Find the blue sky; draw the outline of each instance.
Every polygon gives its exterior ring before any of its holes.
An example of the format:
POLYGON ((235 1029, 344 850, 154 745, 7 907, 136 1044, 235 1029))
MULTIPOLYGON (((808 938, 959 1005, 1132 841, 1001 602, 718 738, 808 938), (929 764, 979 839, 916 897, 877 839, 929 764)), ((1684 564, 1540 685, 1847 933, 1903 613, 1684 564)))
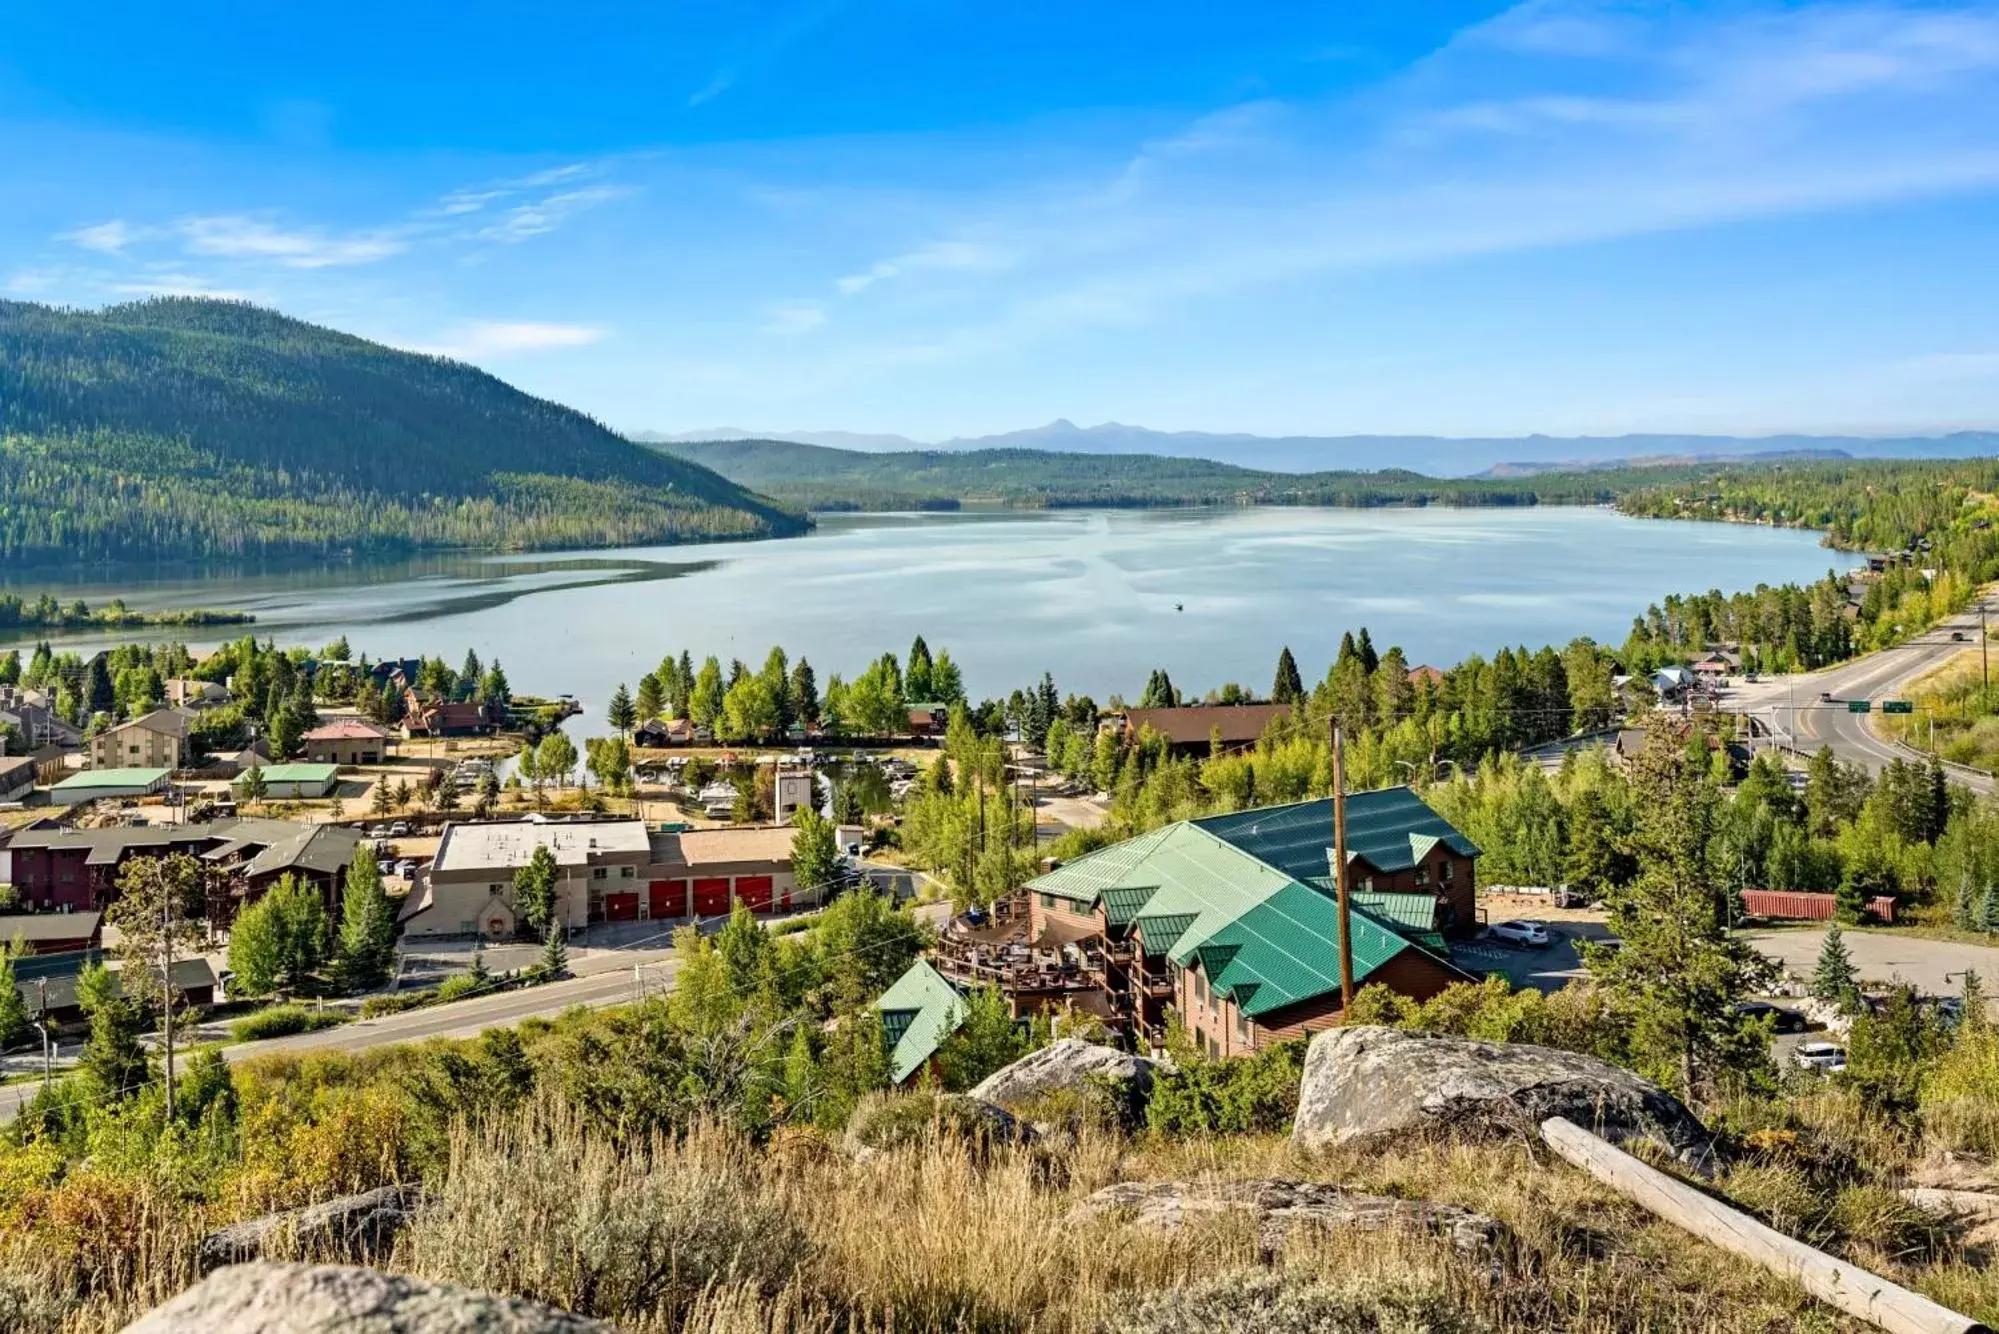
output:
POLYGON ((1918 430, 1999 426, 1999 5, 1968 4, 1254 3, 951 4, 936 0, 541 5, 100 3, 11 8, 0 67, 0 294, 93 307, 155 292, 225 292, 406 347, 447 352, 625 428, 849 429, 942 438, 1069 419, 1261 433, 1918 430))

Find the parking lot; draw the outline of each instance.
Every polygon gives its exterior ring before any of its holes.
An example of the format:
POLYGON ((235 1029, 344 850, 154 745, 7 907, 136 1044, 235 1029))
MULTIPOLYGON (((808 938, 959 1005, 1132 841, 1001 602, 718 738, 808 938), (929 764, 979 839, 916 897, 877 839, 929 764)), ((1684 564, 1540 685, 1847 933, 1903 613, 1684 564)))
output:
MULTIPOLYGON (((1928 996, 1953 996, 1961 993, 1964 970, 1974 970, 1991 984, 1999 984, 1999 948, 1918 937, 1902 931, 1853 929, 1843 931, 1843 939, 1864 983, 1907 983, 1928 996)), ((1805 928, 1760 930, 1744 933, 1759 949, 1799 979, 1810 979, 1826 936, 1825 928, 1805 928)))

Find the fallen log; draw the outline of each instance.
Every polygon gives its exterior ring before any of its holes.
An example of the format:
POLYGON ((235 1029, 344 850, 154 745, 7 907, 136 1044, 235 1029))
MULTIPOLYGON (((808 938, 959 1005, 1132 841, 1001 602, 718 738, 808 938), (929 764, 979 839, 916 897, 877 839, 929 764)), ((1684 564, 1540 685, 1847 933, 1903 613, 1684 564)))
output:
POLYGON ((1921 1295, 1775 1231, 1743 1213, 1647 1165, 1564 1118, 1555 1117, 1541 1123, 1542 1138, 1556 1154, 1666 1220, 1727 1251, 1752 1260, 1800 1285, 1820 1301, 1896 1334, 1993 1334, 1986 1325, 1942 1306, 1921 1295))
POLYGON ((1927 1213, 1948 1218, 1999 1218, 1999 1194, 1985 1192, 1927 1187, 1909 1187, 1899 1192, 1902 1197, 1927 1213))

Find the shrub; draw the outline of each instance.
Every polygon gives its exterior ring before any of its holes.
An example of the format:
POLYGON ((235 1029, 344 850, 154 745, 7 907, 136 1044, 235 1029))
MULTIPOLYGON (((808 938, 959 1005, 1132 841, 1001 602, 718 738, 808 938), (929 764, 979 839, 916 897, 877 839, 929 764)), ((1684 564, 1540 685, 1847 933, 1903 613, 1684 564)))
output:
POLYGON ((359 1006, 359 1017, 366 1019, 402 1013, 436 1003, 440 999, 438 987, 369 997, 359 1006))
POLYGON ((312 1009, 293 1003, 263 1009, 232 1022, 229 1030, 236 1040, 246 1042, 287 1036, 329 1028, 347 1022, 347 1016, 340 1011, 312 1009))
POLYGON ((1020 1125, 1009 1113, 963 1095, 918 1091, 872 1094, 861 1100, 848 1122, 847 1134, 852 1143, 867 1149, 881 1151, 956 1139, 980 1154, 1020 1137, 1020 1125))
POLYGON ((1444 1284, 1423 1285, 1408 1278, 1359 1278, 1337 1283, 1300 1274, 1247 1269, 1151 1295, 1113 1314, 1104 1327, 1106 1334, 1178 1334, 1191 1330, 1226 1330, 1233 1334, 1418 1334, 1469 1334, 1494 1328, 1488 1321, 1464 1310, 1465 1303, 1444 1284))
POLYGON ((491 979, 482 979, 470 974, 460 974, 447 979, 434 991, 434 999, 441 1003, 451 1002, 487 990, 491 979))
POLYGON ((1287 1128, 1296 1112, 1306 1043, 1300 1039, 1272 1046, 1247 1057, 1218 1060, 1198 1056, 1182 1060, 1176 1071, 1155 1070, 1152 1094, 1146 1113, 1149 1128, 1172 1136, 1252 1132, 1278 1132, 1287 1128))
POLYGON ((787 1196, 764 1181, 754 1150, 731 1134, 700 1129, 680 1139, 654 1138, 631 1142, 585 1132, 572 1112, 552 1103, 500 1119, 482 1132, 456 1131, 444 1185, 423 1205, 398 1247, 399 1259, 422 1277, 522 1295, 633 1328, 670 1328, 707 1288, 744 1285, 774 1294, 809 1256, 805 1231, 787 1196))

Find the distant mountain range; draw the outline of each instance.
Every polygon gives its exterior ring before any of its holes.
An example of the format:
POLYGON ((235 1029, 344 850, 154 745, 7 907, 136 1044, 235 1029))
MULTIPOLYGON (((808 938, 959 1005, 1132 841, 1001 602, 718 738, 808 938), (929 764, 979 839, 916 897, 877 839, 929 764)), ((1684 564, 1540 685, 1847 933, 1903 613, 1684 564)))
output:
POLYGON ((1782 458, 1964 458, 1999 454, 1999 432, 1971 431, 1942 435, 1893 437, 1784 435, 1757 437, 1662 434, 1586 437, 1527 436, 1466 438, 1380 435, 1267 437, 1250 434, 1160 431, 1114 423, 1082 428, 1061 418, 1044 426, 1002 434, 925 443, 897 435, 826 431, 752 431, 730 428, 675 433, 633 432, 631 439, 658 444, 748 440, 780 440, 859 452, 971 451, 1005 449, 1094 454, 1136 454, 1215 461, 1266 472, 1301 473, 1407 470, 1434 477, 1529 476, 1546 472, 1750 460, 1769 462, 1782 458))

